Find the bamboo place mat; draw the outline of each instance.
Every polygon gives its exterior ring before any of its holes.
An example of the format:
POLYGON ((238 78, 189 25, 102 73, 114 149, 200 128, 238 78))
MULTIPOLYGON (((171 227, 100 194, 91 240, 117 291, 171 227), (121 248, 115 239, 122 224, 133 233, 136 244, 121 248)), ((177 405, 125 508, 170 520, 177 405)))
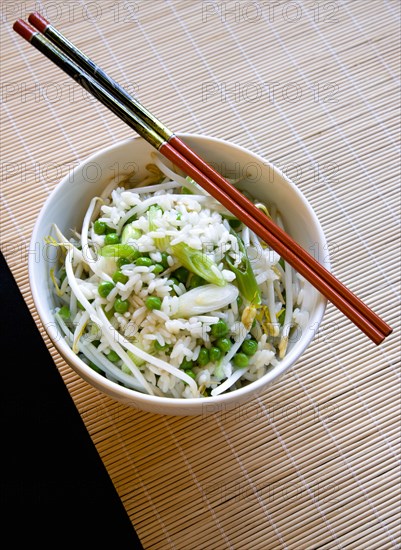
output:
POLYGON ((277 164, 294 180, 316 210, 326 234, 334 273, 396 330, 381 346, 375 346, 330 304, 320 330, 294 370, 254 402, 230 412, 222 410, 205 418, 160 416, 135 410, 101 395, 75 375, 41 332, 129 515, 146 549, 375 549, 400 548, 399 402, 399 201, 399 60, 400 2, 396 0, 224 2, 180 0, 4 2, 1 42, 2 82, 2 251, 36 320, 27 277, 30 232, 44 200, 66 172, 94 151, 131 135, 127 127, 12 31, 12 23, 37 8, 73 41, 174 130, 222 137, 251 149, 277 164))

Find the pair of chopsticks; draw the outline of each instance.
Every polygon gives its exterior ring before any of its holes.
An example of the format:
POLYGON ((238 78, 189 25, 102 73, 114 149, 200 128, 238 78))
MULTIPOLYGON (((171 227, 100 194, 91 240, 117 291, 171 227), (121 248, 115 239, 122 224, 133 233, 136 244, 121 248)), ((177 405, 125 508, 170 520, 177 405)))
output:
POLYGON ((210 166, 134 98, 66 38, 40 14, 36 12, 29 15, 28 21, 31 25, 20 19, 14 23, 13 28, 19 35, 23 37, 134 130, 164 156, 200 185, 240 220, 252 230, 331 302, 376 344, 380 344, 393 330, 388 325, 331 273, 214 169, 210 166))

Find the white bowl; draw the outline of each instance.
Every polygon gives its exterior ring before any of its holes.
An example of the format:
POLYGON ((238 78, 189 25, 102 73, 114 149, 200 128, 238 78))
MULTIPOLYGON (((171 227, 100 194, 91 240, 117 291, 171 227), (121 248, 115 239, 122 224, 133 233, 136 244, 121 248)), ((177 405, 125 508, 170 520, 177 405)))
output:
MULTIPOLYGON (((29 279, 35 306, 45 329, 54 345, 73 370, 91 385, 118 401, 145 411, 171 415, 202 415, 235 408, 266 392, 269 386, 292 367, 312 341, 324 314, 327 302, 307 281, 304 285, 304 297, 303 307, 309 311, 308 327, 297 334, 290 343, 285 358, 262 378, 240 389, 214 397, 185 399, 151 396, 121 386, 100 375, 84 363, 70 348, 60 334, 52 313, 55 304, 49 272, 54 259, 50 248, 44 245, 44 240, 51 232, 51 225, 55 222, 66 235, 72 227, 81 227, 84 214, 92 197, 101 193, 109 181, 118 174, 127 174, 136 169, 139 177, 145 174, 145 166, 151 161, 150 154, 154 150, 144 139, 134 137, 102 149, 89 157, 61 180, 43 206, 33 231, 30 250, 37 250, 29 259, 29 279)), ((244 148, 229 142, 201 135, 181 134, 181 138, 203 158, 228 177, 249 173, 248 181, 252 195, 264 202, 276 204, 282 215, 288 233, 307 250, 327 250, 325 237, 317 216, 300 190, 279 170, 263 158, 244 148)), ((330 267, 326 256, 326 268, 330 267)))

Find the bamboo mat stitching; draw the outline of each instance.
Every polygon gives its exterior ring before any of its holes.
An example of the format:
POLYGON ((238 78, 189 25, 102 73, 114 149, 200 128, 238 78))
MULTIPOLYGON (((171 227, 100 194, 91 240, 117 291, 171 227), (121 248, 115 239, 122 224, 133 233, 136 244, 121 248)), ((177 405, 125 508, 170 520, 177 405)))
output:
MULTIPOLYGON (((358 486, 362 491, 371 509, 383 528, 395 545, 396 543, 392 534, 388 529, 386 524, 382 519, 364 486, 351 464, 343 452, 340 445, 337 442, 328 425, 323 418, 323 424, 325 432, 329 435, 330 439, 334 444, 340 455, 358 486)), ((302 383, 302 377, 295 374, 296 378, 297 378, 309 401, 313 403, 305 387, 302 383)), ((355 389, 359 399, 365 410, 367 410, 370 417, 372 418, 372 415, 354 385, 352 384, 353 388, 355 389)), ((394 456, 396 456, 392 448, 387 439, 380 429, 380 433, 386 444, 390 448, 394 456)), ((343 371, 351 382, 350 378, 347 374, 345 369, 341 367, 343 371)))
MULTIPOLYGON (((377 186, 376 181, 372 179, 370 175, 349 142, 346 135, 337 123, 327 107, 325 102, 322 102, 321 105, 326 115, 333 124, 341 139, 342 143, 346 144, 348 149, 352 152, 353 157, 364 174, 379 193, 394 219, 398 219, 381 191, 377 186)), ((301 66, 294 61, 289 51, 284 42, 280 37, 274 26, 269 23, 271 30, 274 34, 282 48, 291 62, 303 79, 312 90, 313 84, 307 77, 301 66)), ((352 227, 355 227, 351 216, 346 212, 345 208, 341 206, 343 214, 344 214, 352 227)), ((386 272, 382 270, 381 265, 376 262, 374 254, 370 255, 383 275, 387 276, 386 272)), ((302 147, 311 163, 315 163, 313 157, 307 150, 306 147, 302 147)), ((332 189, 328 183, 328 189, 333 196, 336 196, 332 189)), ((366 247, 366 243, 364 239, 360 238, 361 244, 366 247)), ((296 136, 300 143, 303 143, 298 133, 296 136)), ((372 112, 372 107, 368 104, 369 111, 372 112)), ((252 66, 251 62, 248 58, 248 63, 252 66)), ((340 206, 340 201, 335 202, 340 206)), ((323 177, 325 184, 327 180, 323 177)))
MULTIPOLYGON (((214 72, 210 67, 202 53, 201 49, 197 45, 193 37, 186 27, 184 22, 179 17, 176 11, 174 5, 168 0, 167 1, 177 18, 178 22, 183 29, 185 33, 195 50, 197 55, 202 62, 209 73, 214 80, 217 80, 214 72)), ((228 102, 235 116, 235 120, 236 122, 240 121, 241 127, 244 133, 249 137, 252 142, 254 151, 262 155, 261 149, 254 137, 253 134, 244 120, 241 114, 236 107, 232 99, 228 96, 228 102)))
MULTIPOLYGON (((25 65, 29 72, 32 77, 32 80, 35 81, 36 79, 35 73, 31 65, 25 55, 23 47, 25 46, 16 34, 11 27, 7 26, 7 30, 19 54, 24 59, 25 65)), ((75 156, 79 161, 81 160, 77 150, 71 141, 62 124, 57 120, 57 124, 59 129, 75 156)), ((52 102, 47 103, 53 115, 54 119, 57 119, 57 114, 54 109, 52 102)))
MULTIPOLYGON (((379 59, 382 66, 386 68, 387 71, 397 85, 400 85, 400 81, 398 78, 398 76, 386 62, 381 55, 379 51, 374 43, 369 43, 370 48, 374 51, 375 57, 379 59)), ((365 37, 365 32, 362 27, 359 23, 357 19, 353 16, 352 11, 348 10, 346 3, 344 3, 343 7, 347 14, 353 21, 354 25, 359 31, 361 38, 365 37)))
POLYGON ((357 84, 355 84, 351 74, 346 67, 346 66, 341 60, 339 56, 321 31, 311 17, 309 13, 306 14, 313 28, 319 36, 322 42, 326 47, 330 53, 332 59, 335 59, 342 72, 345 76, 353 85, 353 90, 355 90, 360 98, 367 108, 369 113, 373 115, 376 121, 394 146, 396 151, 398 151, 396 144, 392 137, 389 135, 386 127, 383 123, 380 118, 377 117, 375 111, 369 103, 361 93, 357 84))

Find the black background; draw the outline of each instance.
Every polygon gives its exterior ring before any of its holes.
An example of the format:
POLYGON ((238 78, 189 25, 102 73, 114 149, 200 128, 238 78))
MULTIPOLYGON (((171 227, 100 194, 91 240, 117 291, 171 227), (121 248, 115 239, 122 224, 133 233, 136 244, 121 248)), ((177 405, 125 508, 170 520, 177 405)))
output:
POLYGON ((4 259, 0 253, 0 295, 2 325, 1 334, 1 364, 2 445, 2 533, 9 541, 8 548, 17 548, 19 544, 39 543, 43 547, 104 547, 109 546, 120 549, 143 549, 131 522, 92 440, 59 373, 4 259))

